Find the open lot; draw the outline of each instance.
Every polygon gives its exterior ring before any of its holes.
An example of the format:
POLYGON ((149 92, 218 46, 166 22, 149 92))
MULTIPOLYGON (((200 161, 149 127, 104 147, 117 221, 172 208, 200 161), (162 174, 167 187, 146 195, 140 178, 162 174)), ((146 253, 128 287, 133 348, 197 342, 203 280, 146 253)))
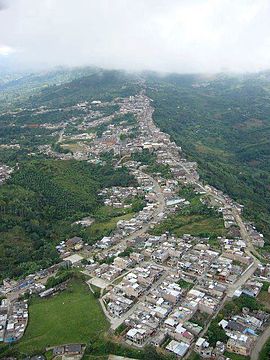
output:
POLYGON ((173 234, 177 236, 181 236, 186 233, 190 234, 194 236, 198 236, 203 234, 208 235, 214 234, 218 236, 221 236, 225 234, 225 230, 222 219, 217 217, 212 217, 205 215, 182 215, 178 214, 172 216, 172 217, 158 225, 157 225, 153 231, 153 234, 157 235, 161 235, 164 231, 168 231, 173 234))
POLYGON ((67 289, 62 293, 48 299, 41 299, 37 298, 33 300, 29 308, 30 316, 30 320, 25 334, 21 341, 18 343, 17 348, 21 353, 30 353, 39 349, 42 350, 50 346, 71 343, 87 343, 93 336, 97 337, 101 333, 108 329, 108 324, 104 316, 97 300, 89 290, 86 284, 83 283, 81 279, 73 279, 67 289))

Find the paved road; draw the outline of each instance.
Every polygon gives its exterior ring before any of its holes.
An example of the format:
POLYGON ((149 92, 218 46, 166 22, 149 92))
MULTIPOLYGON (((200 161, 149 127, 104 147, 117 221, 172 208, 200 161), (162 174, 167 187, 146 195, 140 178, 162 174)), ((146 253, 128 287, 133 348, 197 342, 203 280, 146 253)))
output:
MULTIPOLYGON (((158 204, 156 208, 153 213, 153 219, 156 220, 159 214, 164 211, 165 206, 165 202, 163 193, 161 187, 155 179, 149 175, 142 172, 141 173, 149 178, 153 184, 153 188, 156 194, 157 198, 158 204)), ((128 316, 134 312, 140 302, 143 301, 146 295, 142 295, 144 296, 138 300, 140 301, 134 305, 124 316, 118 319, 113 318, 109 315, 102 299, 103 298, 99 299, 100 303, 105 314, 111 323, 112 329, 116 329, 128 316)), ((127 242, 139 236, 144 234, 148 231, 150 227, 150 223, 146 223, 142 228, 128 236, 109 249, 117 248, 121 246, 125 247, 127 242)), ((157 282, 154 287, 158 286, 158 285, 163 279, 165 275, 163 275, 157 282)), ((101 296, 103 295, 104 289, 102 289, 101 296)), ((116 279, 110 283, 112 284, 116 279)))
POLYGON ((259 263, 261 263, 255 258, 253 258, 254 261, 240 277, 236 282, 230 285, 229 285, 227 294, 228 294, 229 297, 233 297, 234 292, 239 288, 253 275, 257 268, 259 263))
POLYGON ((242 238, 246 240, 248 250, 250 251, 251 255, 251 256, 255 257, 252 254, 260 258, 262 257, 257 251, 254 247, 252 240, 240 216, 236 210, 234 208, 233 210, 233 214, 238 225, 240 229, 240 231, 242 238))
MULTIPOLYGON (((265 330, 263 333, 256 342, 251 354, 251 360, 258 360, 259 358, 259 354, 265 344, 268 339, 270 339, 270 324, 265 330)), ((269 357, 270 359, 270 355, 269 353, 269 357)))
MULTIPOLYGON (((142 172, 141 173, 146 176, 151 180, 153 184, 153 188, 156 194, 157 198, 158 205, 157 206, 153 213, 153 220, 157 220, 158 219, 158 215, 164 211, 165 207, 165 202, 163 193, 161 188, 157 181, 152 177, 149 175, 142 172)), ((110 248, 110 250, 117 248, 121 246, 125 247, 127 242, 136 238, 137 237, 142 235, 146 233, 149 229, 151 224, 149 223, 143 225, 142 228, 134 232, 123 239, 118 243, 110 248)))
POLYGON ((111 328, 114 330, 120 325, 136 310, 139 305, 145 301, 147 295, 153 290, 161 284, 168 274, 168 273, 166 270, 162 275, 154 284, 148 291, 139 298, 138 297, 138 302, 128 311, 120 318, 116 318, 111 321, 111 328))

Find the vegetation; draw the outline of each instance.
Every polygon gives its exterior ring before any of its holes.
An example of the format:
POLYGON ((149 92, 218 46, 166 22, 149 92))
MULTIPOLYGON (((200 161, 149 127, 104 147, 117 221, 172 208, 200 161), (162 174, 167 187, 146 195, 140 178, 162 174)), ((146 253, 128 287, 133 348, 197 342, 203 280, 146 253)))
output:
POLYGON ((46 289, 52 288, 66 281, 71 279, 74 275, 73 271, 67 270, 59 270, 56 276, 49 277, 46 283, 46 289))
POLYGON ((177 358, 173 355, 167 354, 162 354, 157 351, 155 347, 147 345, 144 349, 141 350, 132 348, 122 344, 114 342, 108 339, 100 339, 98 340, 94 340, 89 343, 86 350, 86 356, 92 354, 96 356, 102 356, 112 354, 125 357, 130 357, 135 359, 148 360, 174 360, 177 358))
POLYGON ((12 108, 21 106, 30 96, 39 93, 42 89, 42 88, 51 86, 56 83, 58 84, 65 83, 74 79, 89 75, 97 71, 95 68, 87 67, 82 68, 68 69, 57 69, 49 71, 45 71, 40 73, 13 73, 1 73, 0 86, 0 109, 4 109, 12 106, 12 108))
POLYGON ((209 315, 205 313, 198 310, 193 316, 191 320, 191 322, 195 323, 204 328, 207 322, 209 321, 210 317, 209 315))
POLYGON ((269 189, 270 173, 269 169, 270 149, 269 143, 270 133, 269 123, 270 115, 269 101, 270 97, 270 91, 269 72, 254 75, 232 76, 220 75, 210 78, 203 78, 196 75, 170 75, 162 78, 154 75, 149 75, 147 79, 148 87, 147 93, 154 101, 155 110, 154 115, 155 123, 164 131, 169 133, 172 137, 182 148, 189 158, 198 162, 200 173, 204 180, 229 194, 236 200, 245 205, 245 215, 254 221, 270 241, 270 194, 269 189))
POLYGON ((259 360, 268 360, 270 356, 270 339, 268 339, 268 340, 264 346, 259 354, 259 360))
POLYGON ((132 218, 134 214, 135 213, 127 213, 127 214, 119 216, 113 217, 104 221, 98 221, 93 224, 89 227, 84 230, 82 230, 80 234, 82 235, 85 240, 89 243, 93 243, 101 239, 105 236, 110 236, 111 232, 116 229, 117 222, 121 220, 128 220, 132 218))
POLYGON ((127 326, 123 321, 123 323, 119 325, 115 331, 115 334, 118 335, 122 334, 127 328, 127 326))
POLYGON ((209 340, 210 345, 215 345, 217 341, 223 341, 223 342, 227 340, 227 336, 223 328, 218 325, 218 324, 222 319, 230 317, 237 314, 241 313, 243 308, 247 308, 252 311, 264 309, 264 306, 258 302, 255 298, 250 297, 246 295, 241 295, 240 297, 236 298, 226 304, 222 310, 219 313, 216 318, 211 321, 207 334, 208 342, 209 340))
MULTIPOLYGON (((39 160, 21 163, 20 168, 7 183, 0 188, 0 201, 1 217, 0 232, 1 236, 0 253, 0 270, 1 276, 20 276, 51 265, 59 259, 55 247, 56 243, 70 236, 77 235, 82 229, 76 226, 70 226, 74 221, 87 216, 96 214, 98 219, 103 216, 101 211, 103 207, 97 194, 104 187, 133 185, 137 183, 124 167, 115 170, 111 165, 102 166, 94 165, 83 162, 71 161, 39 160)), ((87 240, 94 242, 105 233, 109 233, 113 229, 120 218, 116 217, 108 222, 106 216, 103 221, 97 221, 85 236, 87 240)))
POLYGON ((136 152, 132 154, 132 160, 140 162, 142 165, 146 165, 147 167, 146 172, 153 174, 157 173, 161 175, 163 177, 167 179, 172 177, 170 169, 171 168, 167 165, 162 164, 156 162, 157 158, 156 155, 145 149, 141 152, 136 152))
MULTIPOLYGON (((174 214, 170 216, 159 224, 152 230, 152 234, 156 235, 160 235, 167 231, 177 236, 181 236, 184 234, 190 234, 196 236, 209 237, 214 238, 225 234, 225 230, 223 220, 217 212, 212 209, 208 207, 200 201, 200 197, 195 194, 189 196, 190 205, 185 207, 174 214)), ((179 195, 183 195, 181 191, 179 195)))
POLYGON ((201 359, 198 353, 196 353, 193 351, 189 357, 188 360, 201 360, 201 359))
POLYGON ((264 282, 264 284, 257 298, 257 301, 261 304, 263 304, 269 311, 270 309, 270 293, 268 291, 269 284, 268 282, 264 282))
POLYGON ((193 284, 188 282, 183 279, 180 279, 177 283, 180 287, 185 289, 189 289, 193 287, 193 284))
POLYGON ((89 75, 75 79, 68 83, 58 85, 45 88, 37 95, 33 96, 29 99, 29 104, 36 107, 41 106, 55 106, 59 107, 77 104, 78 102, 85 101, 99 100, 104 101, 110 101, 115 98, 121 96, 128 96, 133 95, 138 91, 138 86, 135 82, 136 77, 120 71, 112 70, 105 70, 97 69, 89 75))
POLYGON ((29 306, 30 318, 29 323, 25 334, 20 342, 14 346, 20 353, 29 354, 35 353, 38 351, 43 352, 46 347, 70 343, 88 343, 92 337, 97 337, 104 333, 108 328, 108 324, 98 302, 80 278, 74 278, 66 290, 58 294, 47 299, 33 298, 29 306))
POLYGON ((234 360, 249 360, 250 358, 249 356, 245 356, 237 354, 231 352, 225 351, 224 355, 228 357, 229 359, 234 360))
POLYGON ((220 322, 220 317, 216 317, 218 318, 212 320, 208 330, 207 335, 208 341, 211 346, 215 346, 217 341, 225 342, 228 340, 228 336, 226 334, 225 330, 217 324, 220 322))

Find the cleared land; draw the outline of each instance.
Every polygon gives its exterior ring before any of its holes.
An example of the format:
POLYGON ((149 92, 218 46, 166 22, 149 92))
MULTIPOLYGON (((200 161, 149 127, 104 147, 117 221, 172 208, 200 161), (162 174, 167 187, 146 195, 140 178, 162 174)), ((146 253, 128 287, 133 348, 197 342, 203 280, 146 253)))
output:
POLYGON ((81 279, 73 279, 67 289, 63 292, 55 296, 48 299, 44 299, 36 298, 32 300, 29 310, 30 314, 30 321, 24 336, 17 346, 18 350, 22 353, 30 353, 33 351, 42 350, 50 346, 71 343, 87 343, 92 338, 97 336, 108 329, 108 324, 97 300, 89 290, 86 284, 83 283, 81 279))
POLYGON ((104 236, 109 236, 113 230, 114 231, 116 228, 117 222, 120 220, 130 220, 134 215, 134 213, 130 213, 123 215, 114 217, 109 220, 103 221, 98 221, 91 225, 85 232, 89 238, 96 240, 100 239, 104 236))
POLYGON ((157 235, 161 235, 164 231, 168 231, 173 234, 177 236, 181 236, 186 233, 196 236, 205 234, 209 235, 214 234, 218 236, 225 234, 225 230, 222 218, 215 218, 205 215, 181 215, 179 214, 172 217, 158 225, 155 228, 152 232, 157 235))
POLYGON ((258 297, 259 302, 266 306, 270 311, 270 293, 269 293, 266 291, 261 291, 258 297))

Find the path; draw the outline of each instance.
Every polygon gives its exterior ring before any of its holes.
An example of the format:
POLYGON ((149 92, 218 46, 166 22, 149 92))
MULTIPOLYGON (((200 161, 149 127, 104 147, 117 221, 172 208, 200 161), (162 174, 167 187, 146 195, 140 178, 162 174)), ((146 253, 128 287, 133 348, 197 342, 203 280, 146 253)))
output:
POLYGON ((270 337, 270 324, 265 330, 263 333, 256 342, 251 354, 251 360, 258 360, 259 358, 259 354, 265 344, 270 337))

